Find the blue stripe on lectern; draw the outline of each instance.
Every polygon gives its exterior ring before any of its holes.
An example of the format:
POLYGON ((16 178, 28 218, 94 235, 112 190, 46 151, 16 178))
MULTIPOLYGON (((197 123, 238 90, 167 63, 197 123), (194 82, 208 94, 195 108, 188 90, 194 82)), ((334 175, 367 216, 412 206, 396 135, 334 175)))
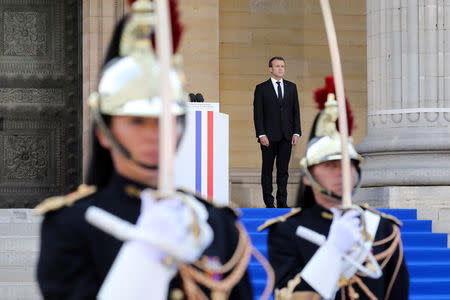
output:
POLYGON ((201 189, 202 183, 201 176, 202 168, 201 161, 202 151, 201 153, 202 143, 201 137, 202 133, 201 127, 202 119, 202 112, 200 111, 196 111, 196 135, 195 140, 196 138, 195 159, 196 159, 195 164, 195 189, 198 194, 201 194, 201 189))

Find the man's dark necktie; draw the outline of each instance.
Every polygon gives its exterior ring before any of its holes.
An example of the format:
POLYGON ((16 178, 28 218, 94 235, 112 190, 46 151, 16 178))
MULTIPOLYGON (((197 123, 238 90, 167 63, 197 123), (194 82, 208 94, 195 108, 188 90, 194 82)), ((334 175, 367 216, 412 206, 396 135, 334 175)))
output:
POLYGON ((280 104, 282 101, 282 91, 281 86, 279 81, 277 81, 277 86, 278 84, 277 88, 278 94, 278 100, 280 104))

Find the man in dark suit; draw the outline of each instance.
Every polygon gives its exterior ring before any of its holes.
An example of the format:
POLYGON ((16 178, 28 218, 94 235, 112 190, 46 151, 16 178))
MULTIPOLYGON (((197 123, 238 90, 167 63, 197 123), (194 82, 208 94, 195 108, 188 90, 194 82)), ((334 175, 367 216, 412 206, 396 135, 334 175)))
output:
POLYGON ((272 195, 272 177, 273 165, 276 157, 277 179, 277 207, 287 207, 287 192, 288 170, 292 146, 297 144, 301 135, 299 106, 297 89, 295 84, 283 79, 285 68, 285 60, 281 57, 274 57, 269 60, 269 71, 271 75, 270 79, 256 86, 254 94, 254 122, 256 133, 262 152, 262 163, 261 182, 263 194, 263 199, 267 208, 274 208, 274 198, 272 195))

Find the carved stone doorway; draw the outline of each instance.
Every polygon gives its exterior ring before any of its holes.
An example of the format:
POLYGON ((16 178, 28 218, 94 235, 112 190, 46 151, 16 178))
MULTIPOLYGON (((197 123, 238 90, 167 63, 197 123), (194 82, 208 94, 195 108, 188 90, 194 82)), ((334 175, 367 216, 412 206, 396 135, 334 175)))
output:
POLYGON ((66 193, 74 189, 81 181, 82 112, 81 29, 81 0, 0 0, 0 113, 1 117, 0 128, 0 208, 30 208, 48 196, 66 193))

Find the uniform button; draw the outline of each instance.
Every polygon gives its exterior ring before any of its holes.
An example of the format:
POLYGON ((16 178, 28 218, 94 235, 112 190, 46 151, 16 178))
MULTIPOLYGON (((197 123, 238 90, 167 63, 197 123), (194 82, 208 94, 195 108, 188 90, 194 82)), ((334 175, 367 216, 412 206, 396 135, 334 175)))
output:
POLYGON ((170 295, 170 299, 173 300, 182 300, 184 297, 184 293, 181 289, 177 288, 175 288, 171 290, 170 295))

